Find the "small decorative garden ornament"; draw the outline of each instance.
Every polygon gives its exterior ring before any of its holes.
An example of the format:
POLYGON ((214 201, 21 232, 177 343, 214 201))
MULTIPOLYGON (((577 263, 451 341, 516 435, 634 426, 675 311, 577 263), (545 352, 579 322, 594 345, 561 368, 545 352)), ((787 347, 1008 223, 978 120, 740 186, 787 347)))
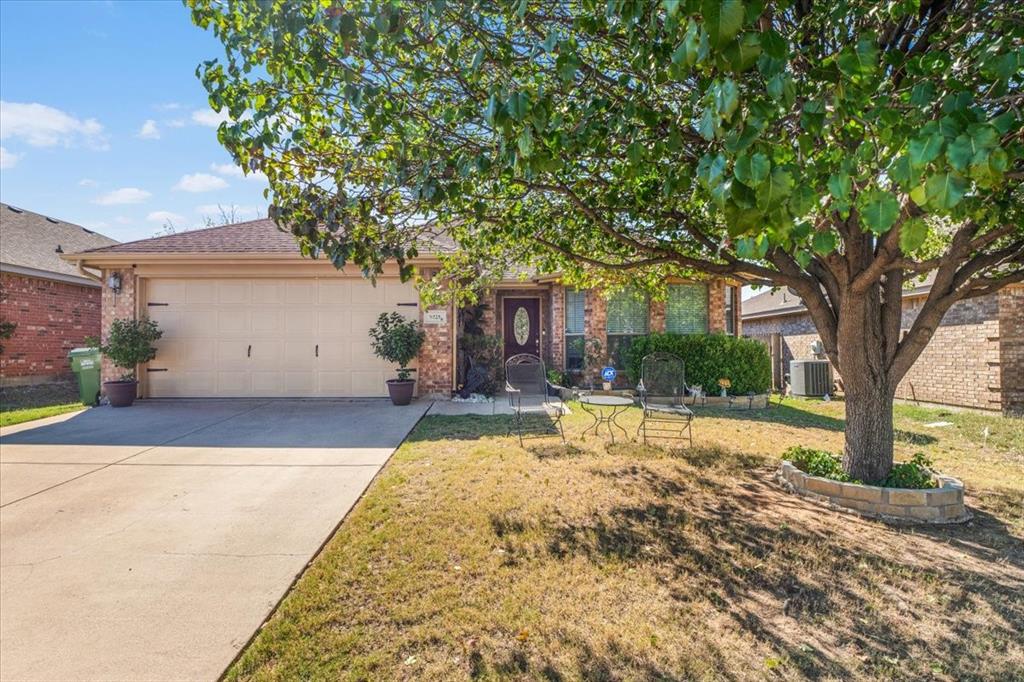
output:
POLYGON ((720 378, 718 381, 718 385, 720 386, 721 390, 720 394, 722 398, 726 398, 728 389, 732 386, 731 381, 727 378, 720 378))

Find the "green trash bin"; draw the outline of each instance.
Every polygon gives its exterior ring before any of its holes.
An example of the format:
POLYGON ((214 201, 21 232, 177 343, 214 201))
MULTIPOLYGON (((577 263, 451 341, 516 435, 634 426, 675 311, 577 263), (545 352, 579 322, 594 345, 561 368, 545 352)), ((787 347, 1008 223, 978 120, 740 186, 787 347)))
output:
POLYGON ((78 379, 81 403, 89 406, 98 404, 100 393, 101 354, 97 348, 84 347, 72 349, 69 354, 71 367, 78 379))

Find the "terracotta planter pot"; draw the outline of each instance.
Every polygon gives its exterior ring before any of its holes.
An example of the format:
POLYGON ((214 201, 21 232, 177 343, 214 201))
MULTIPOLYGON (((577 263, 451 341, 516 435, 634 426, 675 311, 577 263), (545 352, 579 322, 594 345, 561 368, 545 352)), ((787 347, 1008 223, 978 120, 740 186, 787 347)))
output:
POLYGON ((389 380, 386 382, 391 400, 394 405, 399 406, 409 405, 413 397, 415 384, 415 380, 410 379, 408 380, 389 380))
POLYGON ((105 393, 112 407, 124 407, 131 406, 136 398, 138 381, 108 381, 103 384, 105 393))

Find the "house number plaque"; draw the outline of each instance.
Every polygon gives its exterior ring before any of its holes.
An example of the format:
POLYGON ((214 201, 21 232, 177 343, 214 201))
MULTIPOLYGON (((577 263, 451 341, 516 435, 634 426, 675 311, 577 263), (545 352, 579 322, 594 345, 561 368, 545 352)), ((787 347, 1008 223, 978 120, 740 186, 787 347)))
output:
POLYGON ((423 319, 424 324, 437 325, 442 324, 446 324, 448 320, 447 310, 441 309, 436 310, 424 310, 423 319))

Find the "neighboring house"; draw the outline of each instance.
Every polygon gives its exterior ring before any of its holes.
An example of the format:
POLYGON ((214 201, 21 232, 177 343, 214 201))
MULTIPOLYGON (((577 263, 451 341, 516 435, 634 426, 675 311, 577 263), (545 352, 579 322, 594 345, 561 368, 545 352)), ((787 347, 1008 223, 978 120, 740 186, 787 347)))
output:
MULTIPOLYGON (((1012 285, 996 293, 959 302, 947 312, 931 340, 898 387, 896 397, 918 401, 1016 413, 1024 411, 1024 285, 1012 285)), ((764 340, 772 351, 774 384, 779 387, 792 359, 813 358, 812 345, 820 339, 801 299, 785 289, 777 289, 754 296, 743 303, 743 335, 764 340)), ((904 291, 902 328, 907 331, 913 323, 930 289, 929 280, 922 284, 904 291)))
MULTIPOLYGON (((302 257, 293 236, 266 219, 136 241, 65 256, 69 260, 103 271, 103 328, 114 319, 148 314, 164 331, 156 358, 140 374, 143 397, 245 396, 362 397, 387 395, 384 380, 393 376, 395 368, 373 356, 367 332, 381 312, 398 311, 422 322, 427 339, 417 361, 418 394, 449 396, 456 387, 458 314, 452 305, 423 307, 413 282, 401 283, 396 267, 388 267, 375 286, 352 267, 339 272, 327 261, 302 257)), ((526 351, 544 357, 551 368, 571 368, 580 362, 571 340, 583 334, 614 350, 637 334, 658 331, 737 333, 739 326, 739 290, 718 279, 707 283, 672 282, 667 303, 658 303, 625 293, 607 300, 595 292, 568 291, 554 276, 502 281, 481 296, 490 307, 482 323, 487 333, 503 335, 505 357, 526 351)), ((439 270, 438 254, 454 248, 450 242, 436 238, 413 263, 427 280, 439 270)), ((105 364, 105 379, 116 373, 105 364)))
POLYGON ((16 324, 12 337, 3 342, 4 350, 0 357, 0 380, 5 386, 43 383, 70 376, 68 352, 83 343, 85 337, 98 335, 101 321, 99 273, 83 273, 72 263, 61 259, 62 254, 116 244, 114 240, 80 226, 0 203, 0 320, 16 324))

